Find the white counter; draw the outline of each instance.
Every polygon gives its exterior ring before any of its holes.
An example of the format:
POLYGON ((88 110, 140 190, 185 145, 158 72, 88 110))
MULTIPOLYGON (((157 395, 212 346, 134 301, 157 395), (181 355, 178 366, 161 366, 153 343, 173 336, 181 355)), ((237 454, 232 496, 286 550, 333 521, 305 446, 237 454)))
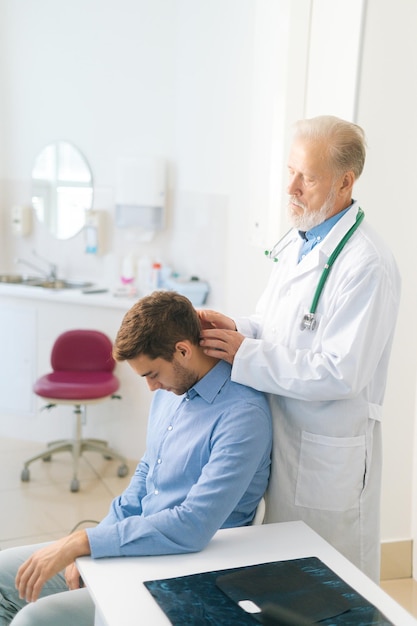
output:
MULTIPOLYGON (((110 290, 104 293, 83 293, 81 289, 49 289, 12 283, 0 283, 0 296, 9 296, 20 299, 46 301, 57 303, 79 304, 88 306, 92 306, 121 309, 127 311, 136 301, 140 296, 130 298, 117 296, 110 290)), ((93 289, 106 289, 99 285, 94 285, 93 289)))
MULTIPOLYGON (((24 284, 16 283, 4 283, 0 282, 0 295, 15 297, 21 299, 47 301, 59 303, 66 303, 119 309, 127 311, 143 294, 138 294, 132 297, 123 296, 115 290, 99 284, 93 284, 90 290, 107 290, 102 293, 84 293, 82 289, 49 289, 42 287, 29 286, 24 284)), ((209 308, 219 308, 211 304, 209 308)), ((204 308, 204 304, 196 307, 199 308, 204 308)))

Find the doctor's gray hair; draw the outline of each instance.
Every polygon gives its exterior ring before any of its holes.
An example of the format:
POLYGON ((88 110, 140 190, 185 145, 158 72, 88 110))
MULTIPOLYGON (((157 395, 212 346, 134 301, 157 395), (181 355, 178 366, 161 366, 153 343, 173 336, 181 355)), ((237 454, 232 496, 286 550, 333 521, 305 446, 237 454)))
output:
POLYGON ((363 171, 366 155, 366 145, 365 134, 362 128, 357 125, 334 116, 319 116, 313 118, 301 120, 295 123, 295 128, 294 139, 304 139, 323 142, 327 144, 327 155, 329 159, 329 164, 338 176, 339 175, 352 170, 357 180, 363 171))

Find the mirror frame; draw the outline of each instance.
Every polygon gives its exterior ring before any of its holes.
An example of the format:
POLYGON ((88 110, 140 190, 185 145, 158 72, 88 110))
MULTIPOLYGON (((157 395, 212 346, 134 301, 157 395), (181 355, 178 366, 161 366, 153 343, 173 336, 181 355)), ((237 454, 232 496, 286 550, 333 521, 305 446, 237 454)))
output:
POLYGON ((86 211, 91 209, 93 205, 93 177, 89 163, 77 147, 68 141, 56 141, 45 146, 36 158, 32 173, 32 206, 39 222, 45 226, 51 235, 58 239, 69 239, 78 234, 84 228, 86 211))

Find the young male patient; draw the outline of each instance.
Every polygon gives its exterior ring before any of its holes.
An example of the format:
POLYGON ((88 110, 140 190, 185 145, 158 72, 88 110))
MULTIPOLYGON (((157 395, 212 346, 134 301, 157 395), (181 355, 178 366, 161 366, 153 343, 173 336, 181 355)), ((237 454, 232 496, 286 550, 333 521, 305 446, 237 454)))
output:
POLYGON ((197 314, 188 299, 174 292, 159 291, 140 299, 125 315, 115 341, 113 354, 116 361, 126 361, 138 376, 145 378, 151 391, 155 391, 149 415, 146 450, 127 489, 111 503, 109 513, 96 527, 77 531, 53 543, 12 548, 0 552, 0 625, 27 626, 94 626, 94 606, 87 589, 82 588, 75 558, 90 554, 93 558, 184 553, 202 550, 218 529, 250 524, 266 488, 269 475, 272 433, 270 412, 264 395, 248 387, 232 382, 230 378, 231 366, 224 361, 207 356, 199 346, 200 326, 197 314))

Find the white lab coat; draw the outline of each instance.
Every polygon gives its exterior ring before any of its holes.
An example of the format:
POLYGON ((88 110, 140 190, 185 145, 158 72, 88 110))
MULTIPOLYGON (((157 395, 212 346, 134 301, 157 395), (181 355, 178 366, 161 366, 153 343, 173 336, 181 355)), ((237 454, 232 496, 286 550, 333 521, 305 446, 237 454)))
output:
POLYGON ((274 441, 272 471, 267 496, 266 522, 303 520, 375 580, 379 580, 379 539, 381 452, 380 422, 390 353, 400 298, 400 276, 393 256, 365 219, 341 252, 330 272, 317 308, 317 328, 313 331, 300 328, 303 315, 309 310, 324 264, 345 233, 355 222, 358 206, 357 202, 335 225, 327 236, 298 264, 297 260, 302 241, 296 230, 289 232, 291 243, 279 256, 279 261, 273 264, 271 277, 253 316, 236 320, 237 329, 246 336, 234 359, 231 379, 269 393, 274 422, 274 441))

